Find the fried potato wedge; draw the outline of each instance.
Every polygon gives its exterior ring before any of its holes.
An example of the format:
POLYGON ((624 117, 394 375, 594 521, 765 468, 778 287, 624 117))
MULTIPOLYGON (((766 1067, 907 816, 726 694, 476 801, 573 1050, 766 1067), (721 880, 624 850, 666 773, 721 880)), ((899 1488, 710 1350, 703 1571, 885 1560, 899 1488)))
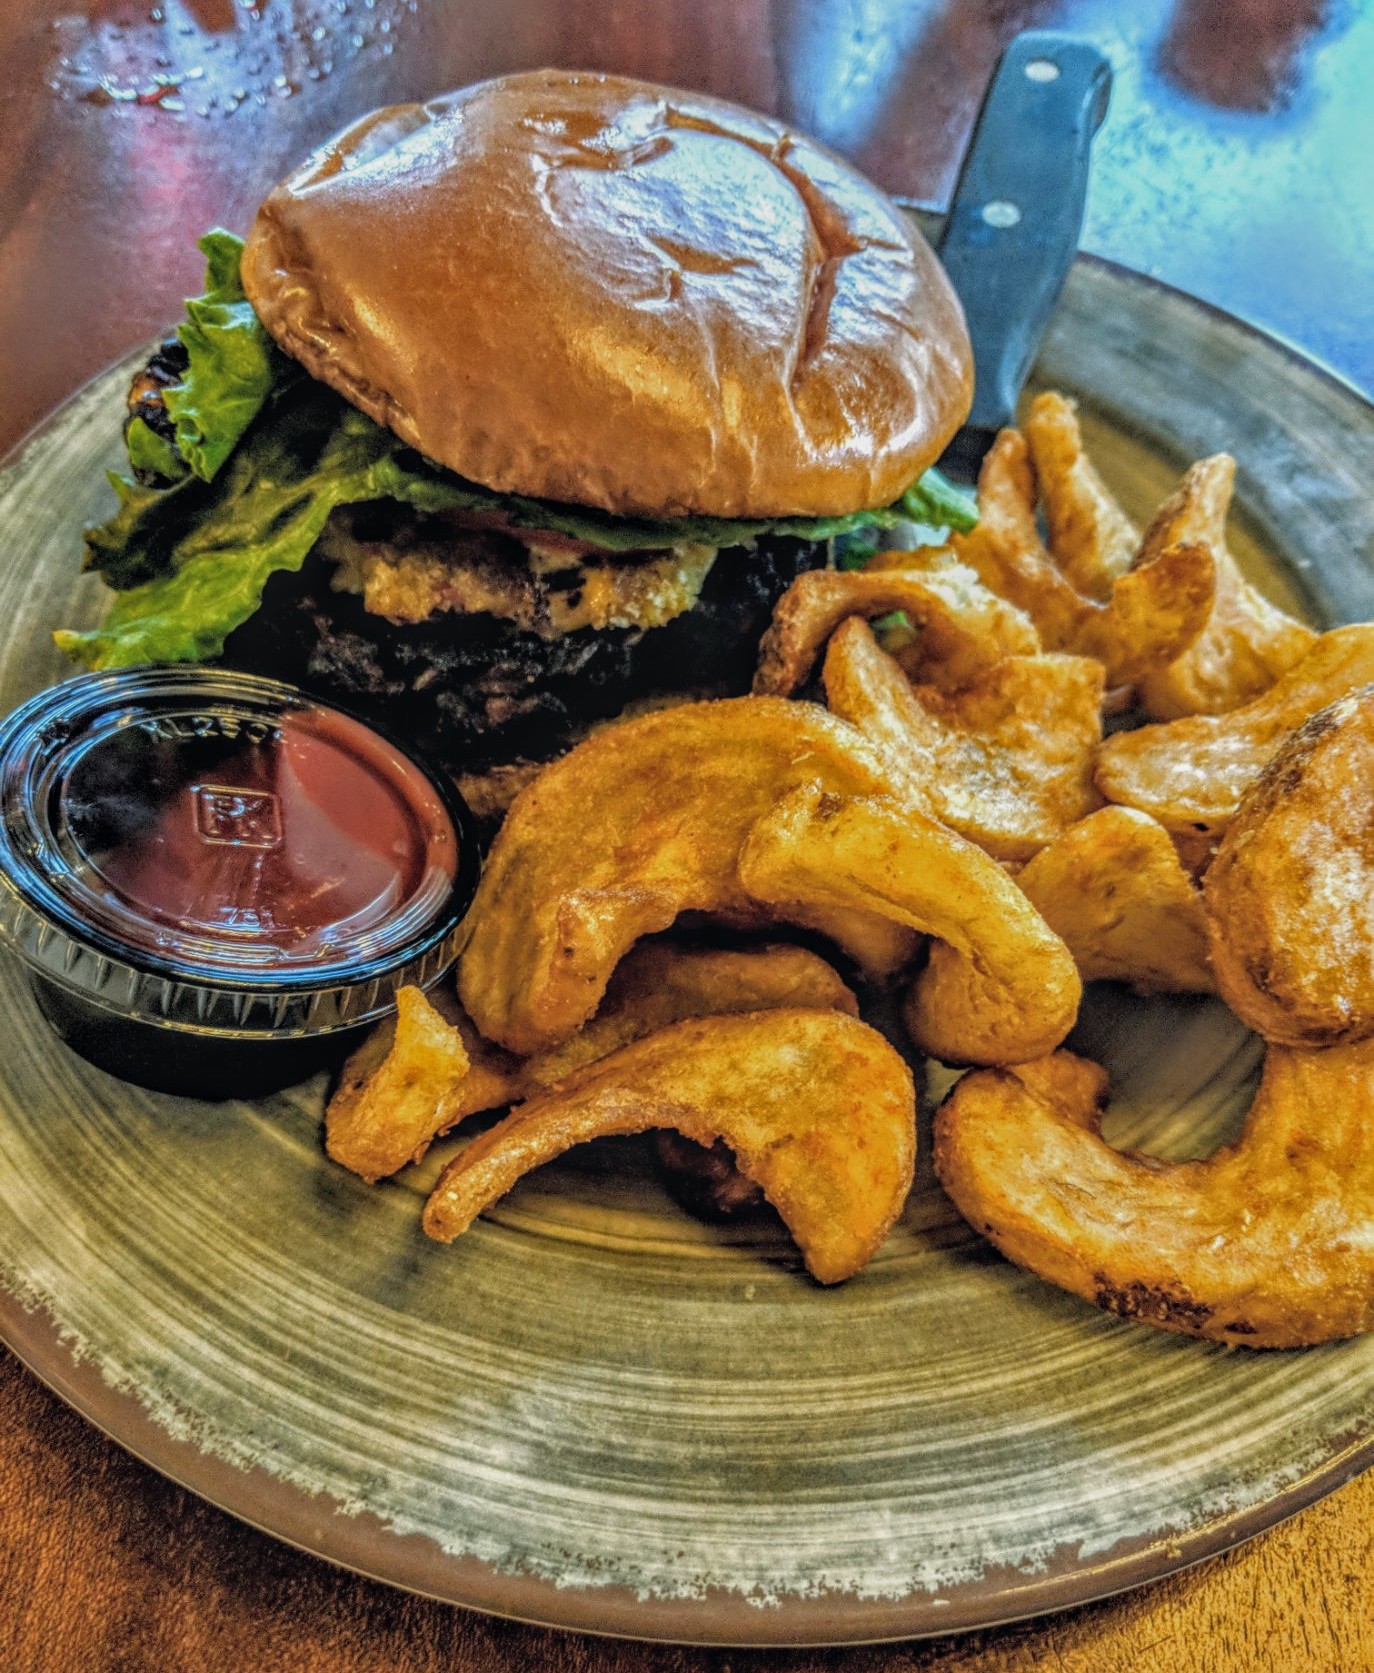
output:
POLYGON ((981 468, 978 486, 979 523, 969 533, 952 537, 950 545, 958 558, 975 570, 986 587, 1020 607, 1035 623, 1045 648, 1064 651, 1075 643, 1091 606, 1063 575, 1042 543, 1036 521, 1037 485, 1029 450, 1023 434, 1013 428, 1000 431, 981 468))
POLYGON ((443 1173, 424 1210, 423 1227, 431 1237, 450 1242, 529 1170, 590 1139, 668 1127, 707 1147, 722 1140, 731 1148, 740 1171, 757 1184, 787 1224, 813 1277, 828 1285, 852 1276, 872 1257, 899 1215, 912 1183, 915 1158, 915 1100, 911 1072, 900 1056, 869 1026, 835 1011, 782 1010, 681 1022, 624 1048, 546 1095, 523 1105, 470 1145, 443 1173))
POLYGON ((1015 881, 1074 956, 1082 979, 1128 982, 1141 992, 1214 992, 1216 988, 1209 957, 1206 917, 1198 885, 1182 864, 1169 834, 1155 821, 1131 808, 1111 807, 1099 809, 1068 829, 1019 871, 1015 881))
POLYGON ((469 1072, 470 1062, 459 1031, 413 986, 398 991, 395 1025, 373 1035, 351 1059, 326 1111, 326 1149, 331 1158, 372 1183, 422 1155, 435 1134, 453 1122, 448 1108, 469 1072))
POLYGON ((1105 741, 1098 753, 1095 782, 1107 801, 1136 808, 1151 815, 1172 832, 1218 836, 1229 826, 1243 798, 1289 733, 1330 702, 1374 680, 1374 624, 1356 624, 1323 633, 1305 658, 1250 703, 1219 716, 1191 716, 1119 733, 1105 741))
POLYGON ((943 1187, 966 1220, 1009 1258, 1061 1287, 1123 1317, 1199 1337, 1250 1347, 1300 1347, 1368 1332, 1374 1321, 1374 1040, 1317 1052, 1269 1046, 1258 1091, 1239 1141, 1204 1160, 1175 1163, 1118 1151, 1101 1140, 1100 1119, 1108 1085, 1103 1070, 1066 1052, 1013 1070, 981 1070, 961 1078, 935 1117, 935 1167, 943 1187))
POLYGON ((1039 636, 1027 615, 983 586, 975 573, 942 548, 922 552, 878 554, 881 560, 860 571, 808 571, 797 577, 779 601, 760 646, 760 660, 753 686, 755 694, 789 695, 804 683, 827 639, 838 624, 849 617, 873 618, 900 609, 918 634, 921 657, 953 684, 972 675, 1005 654, 1039 650, 1039 636))
POLYGON ((1101 738, 1102 666, 1096 660, 1062 655, 1005 658, 958 690, 947 692, 930 685, 912 685, 896 662, 881 649, 866 622, 850 618, 830 638, 823 674, 827 703, 915 779, 923 803, 936 818, 1000 860, 1026 860, 1101 803, 1091 776, 1101 738))
POLYGON ((1075 1020, 1082 987, 1071 954, 1004 870, 979 848, 922 813, 887 800, 838 798, 811 786, 794 791, 754 826, 739 858, 740 876, 751 891, 763 899, 800 897, 883 915, 937 939, 903 1009, 908 1029, 919 1048, 948 1063, 1012 1063, 1044 1055, 1062 1040, 1075 1020))
POLYGON ((612 976, 602 1007, 582 1031, 549 1053, 523 1061, 483 1040, 453 994, 439 988, 427 1000, 414 989, 401 990, 397 1016, 376 1030, 349 1060, 326 1112, 326 1148, 333 1159, 372 1182, 421 1158, 432 1139, 478 1111, 499 1108, 548 1088, 575 1071, 664 1026, 689 1017, 801 1007, 859 1013, 855 996, 829 964, 806 949, 781 943, 740 949, 648 942, 631 949, 612 976))
POLYGON ((1208 873, 1204 889, 1217 980, 1223 998, 1243 1021, 1270 1041, 1292 1046, 1324 1046, 1351 1043, 1374 1034, 1374 707, 1373 684, 1321 710, 1290 736, 1244 799, 1208 873))
POLYGON ((1272 604, 1242 575, 1226 543, 1225 524, 1234 486, 1235 462, 1228 454, 1218 454, 1194 464, 1186 473, 1177 492, 1160 508, 1144 537, 1140 558, 1145 564, 1177 544, 1201 546, 1211 555, 1216 577, 1214 604, 1204 630, 1176 660, 1143 673, 1137 695, 1143 709, 1152 719, 1165 720, 1193 714, 1219 714, 1238 707, 1263 693, 1311 650, 1317 632, 1272 604))
POLYGON ((596 734, 550 766, 516 800, 490 852, 470 917, 472 933, 459 965, 459 996, 483 1035, 524 1056, 546 1051, 570 1038, 597 1008, 616 963, 637 939, 667 929, 682 912, 725 913, 735 922, 762 924, 784 918, 829 934, 872 976, 890 975, 914 953, 915 937, 881 916, 798 901, 763 909, 741 884, 735 863, 752 824, 798 783, 818 783, 840 796, 885 794, 894 774, 854 728, 814 705, 763 696, 675 707, 652 713, 596 734))
POLYGON ((1102 660, 1110 687, 1134 685, 1160 663, 1177 654, 1178 647, 1190 645, 1210 613, 1214 584, 1211 557, 1202 546, 1180 544, 1168 547, 1148 561, 1140 562, 1114 583, 1108 603, 1093 606, 1073 644, 1063 648, 1102 660))
POLYGON ((1045 649, 1095 657, 1104 664, 1108 686, 1132 685, 1150 669, 1175 660, 1203 629, 1211 612, 1215 582, 1210 554, 1199 545, 1172 545, 1117 578, 1105 603, 1082 596, 1059 569, 1041 541, 1036 524, 1036 482, 1027 444, 1020 431, 1002 430, 985 459, 979 479, 979 522, 971 532, 951 538, 953 552, 979 574, 984 584, 1024 610, 1036 625, 1045 649))
POLYGON ((523 1096, 551 1087, 633 1041, 687 1018, 782 1009, 836 1010, 857 1017, 859 1008, 854 993, 823 958, 801 947, 781 943, 745 948, 695 947, 649 941, 631 949, 612 975, 603 1004, 582 1030, 565 1043, 525 1062, 523 1096))
POLYGON ((1024 430, 1048 528, 1048 545, 1057 567, 1080 595, 1102 603, 1110 598, 1113 585, 1131 567, 1140 543, 1140 531, 1112 495, 1085 452, 1074 403, 1051 390, 1038 395, 1031 403, 1024 430))

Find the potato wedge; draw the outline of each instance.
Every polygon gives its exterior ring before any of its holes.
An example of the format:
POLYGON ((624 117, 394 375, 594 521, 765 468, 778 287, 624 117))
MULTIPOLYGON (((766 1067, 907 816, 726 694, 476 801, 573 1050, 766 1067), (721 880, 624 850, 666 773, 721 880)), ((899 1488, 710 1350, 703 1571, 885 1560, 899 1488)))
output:
POLYGON ((1131 808, 1109 807, 1096 811, 1068 829, 1017 873, 1017 884, 1070 949, 1083 980, 1127 981, 1141 992, 1215 992, 1202 896, 1192 876, 1184 869, 1169 834, 1155 821, 1131 808))
POLYGON ((1059 655, 1007 657, 955 692, 911 683, 861 619, 850 619, 831 637, 822 674, 829 708, 850 722, 912 777, 930 814, 998 859, 1026 860, 1101 803, 1091 777, 1101 736, 1102 666, 1096 660, 1059 655))
POLYGON ((528 1056, 566 1041, 597 1008, 615 965, 636 939, 667 929, 683 912, 725 913, 734 921, 761 925, 781 918, 826 932, 873 975, 890 974, 911 958, 916 939, 881 916, 795 901, 764 909, 741 885, 735 864, 745 836, 758 817, 796 784, 815 782, 840 795, 884 794, 894 775, 854 728, 813 705, 777 698, 753 697, 675 707, 640 717, 595 735, 551 766, 517 799, 490 852, 470 917, 473 932, 459 965, 459 997, 484 1036, 528 1056))
POLYGON ((1093 608, 1071 645, 1062 647, 1077 654, 1097 657, 1104 665, 1109 687, 1132 686, 1193 641, 1209 616, 1215 583, 1210 555, 1203 546, 1180 543, 1164 548, 1157 556, 1141 561, 1114 583, 1108 603, 1093 608))
MULTIPOLYGON (((856 1017, 859 1007, 852 991, 825 960, 802 948, 780 943, 742 949, 685 946, 651 941, 633 947, 612 976, 604 1003, 586 1027, 565 1044, 526 1062, 523 1097, 551 1088, 580 1069, 641 1037, 686 1018, 789 1008, 831 1009, 856 1017)), ((719 1220, 743 1211, 761 1196, 758 1187, 739 1173, 728 1147, 719 1142, 708 1150, 665 1129, 657 1134, 659 1161, 670 1190, 690 1211, 719 1220)))
POLYGON ((1176 660, 1144 672, 1137 691, 1141 706, 1152 719, 1165 720, 1193 714, 1217 714, 1234 710, 1267 690, 1310 651, 1317 637, 1315 630, 1271 604, 1241 573, 1226 543, 1225 524, 1234 486, 1235 462, 1228 454, 1218 454, 1192 465, 1175 494, 1159 510, 1143 538, 1140 561, 1148 563, 1169 548, 1180 544, 1203 546, 1211 556, 1216 576, 1215 598, 1204 630, 1176 660))
POLYGON ((811 786, 792 792, 753 827, 739 857, 739 872, 747 888, 762 899, 800 897, 885 915, 937 940, 905 1004, 903 1014, 914 1041, 923 1050, 948 1063, 1010 1063, 1041 1056, 1063 1040, 1075 1018, 1082 988, 1072 957, 1006 872, 979 848, 918 811, 884 800, 838 798, 811 786))
POLYGON ((982 1070, 961 1078, 935 1117, 936 1174, 961 1214, 1012 1261, 1124 1318, 1239 1346, 1296 1348, 1374 1329, 1374 1040, 1317 1052, 1268 1047, 1260 1086, 1239 1141, 1204 1160, 1173 1163, 1116 1151, 1099 1136, 1107 1076, 1095 1065, 1063 1052, 1013 1070, 982 1070))
POLYGON ((1322 709, 1286 740, 1242 802, 1203 885, 1214 961, 1221 995, 1242 1020, 1270 1041, 1292 1046, 1351 1044, 1374 1033, 1374 703, 1374 684, 1322 709))
POLYGON ((1034 621, 1045 649, 1066 650, 1073 646, 1092 607, 1062 574, 1042 542, 1036 520, 1037 482, 1025 437, 1016 429, 1003 429, 983 461, 978 484, 979 523, 969 533, 950 539, 954 554, 976 572, 986 587, 1020 607, 1034 621))
POLYGON ((542 1097, 521 1106, 470 1145, 443 1173, 424 1210, 423 1227, 432 1238, 450 1242, 529 1170, 592 1138, 669 1127, 704 1145, 728 1143, 741 1172, 760 1186, 795 1237, 811 1275, 828 1285, 852 1276, 872 1257, 900 1213, 912 1183, 915 1157, 915 1098, 910 1069, 884 1039, 865 1024, 835 1011, 784 1010, 683 1021, 624 1048, 542 1097))
POLYGON ((1021 608, 1035 622, 1045 649, 1095 657, 1104 664, 1108 686, 1131 686, 1149 670, 1174 660, 1201 632, 1212 610, 1214 579, 1210 554, 1199 545, 1182 543, 1168 547, 1117 578, 1105 603, 1082 596, 1061 572, 1041 541, 1035 519, 1036 484, 1027 444, 1018 430, 1002 430, 983 463, 979 484, 979 524, 967 534, 954 536, 950 544, 956 555, 976 571, 986 586, 1021 608))
POLYGON ((1114 583, 1131 567, 1140 543, 1140 532, 1112 495, 1085 452, 1074 404, 1061 394, 1052 391, 1039 394, 1032 402, 1023 428, 1048 525, 1048 547, 1059 570, 1080 595, 1098 602, 1109 601, 1114 583))
POLYGON ((1242 707, 1217 716, 1192 716, 1117 734, 1105 741, 1098 753, 1095 781, 1106 800, 1148 813, 1172 832, 1219 836, 1234 818, 1242 799, 1289 734, 1327 704, 1374 679, 1374 624, 1356 624, 1321 634, 1307 656, 1265 692, 1242 707))
POLYGON ((448 1109, 469 1071, 469 1058, 458 1030, 441 1015, 417 987, 400 989, 394 1026, 372 1037, 351 1060, 338 1089, 329 1102, 326 1115, 326 1149, 331 1158, 372 1183, 422 1155, 435 1134, 453 1122, 448 1109))
POLYGON ((760 646, 760 660, 753 687, 755 694, 789 695, 805 681, 831 632, 847 617, 875 617, 902 610, 919 636, 920 656, 952 683, 968 678, 1006 654, 1039 650, 1039 636, 1026 614, 985 588, 975 573, 943 549, 928 549, 923 552, 878 554, 879 559, 862 571, 808 571, 796 578, 779 601, 760 646))
POLYGON ((805 1006, 857 1015, 857 999, 829 964, 808 950, 782 943, 741 949, 647 942, 633 948, 615 970, 598 1014, 574 1038, 546 1054, 521 1061, 482 1039, 453 994, 439 988, 427 1000, 414 989, 401 990, 397 1017, 380 1027, 350 1059, 326 1111, 326 1148, 332 1158, 373 1183, 422 1157, 432 1139, 476 1112, 502 1107, 544 1089, 637 1038, 687 1017, 805 1006))
POLYGON ((748 948, 691 947, 665 942, 646 942, 631 949, 611 977, 603 1004, 584 1028, 565 1043, 524 1063, 524 1096, 548 1088, 637 1039, 687 1018, 782 1009, 836 1010, 857 1017, 859 1008, 854 994, 827 961, 803 948, 780 943, 748 948))

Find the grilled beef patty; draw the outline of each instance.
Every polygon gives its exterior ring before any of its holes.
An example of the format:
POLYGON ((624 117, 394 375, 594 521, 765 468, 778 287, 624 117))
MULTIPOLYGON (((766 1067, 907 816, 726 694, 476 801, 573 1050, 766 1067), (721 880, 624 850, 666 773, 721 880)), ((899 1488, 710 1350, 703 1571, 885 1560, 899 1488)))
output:
POLYGON ((370 715, 455 772, 479 774, 510 763, 543 762, 565 752, 594 722, 618 715, 631 702, 673 695, 733 695, 749 690, 759 643, 778 598, 800 572, 826 564, 826 544, 766 535, 751 547, 721 550, 693 607, 660 627, 585 629, 548 639, 497 615, 442 613, 421 622, 396 624, 368 612, 357 594, 332 589, 330 564, 314 553, 299 574, 278 574, 269 581, 260 610, 228 639, 224 662, 294 683, 370 715))

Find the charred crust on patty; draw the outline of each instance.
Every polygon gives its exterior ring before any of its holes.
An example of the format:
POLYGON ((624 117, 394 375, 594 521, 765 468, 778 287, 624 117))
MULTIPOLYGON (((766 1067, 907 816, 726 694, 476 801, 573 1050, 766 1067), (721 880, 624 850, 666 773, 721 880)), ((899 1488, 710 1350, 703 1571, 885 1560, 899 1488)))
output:
POLYGON ((278 677, 376 716, 439 761, 469 773, 554 758, 575 744, 594 723, 615 717, 632 703, 678 694, 724 695, 748 690, 761 637, 777 600, 800 572, 827 562, 826 545, 783 536, 763 536, 750 549, 720 552, 694 608, 652 629, 582 629, 549 639, 489 613, 438 615, 421 622, 396 625, 367 611, 360 597, 333 589, 327 561, 315 553, 297 574, 279 574, 268 584, 263 607, 226 642, 225 663, 278 677))

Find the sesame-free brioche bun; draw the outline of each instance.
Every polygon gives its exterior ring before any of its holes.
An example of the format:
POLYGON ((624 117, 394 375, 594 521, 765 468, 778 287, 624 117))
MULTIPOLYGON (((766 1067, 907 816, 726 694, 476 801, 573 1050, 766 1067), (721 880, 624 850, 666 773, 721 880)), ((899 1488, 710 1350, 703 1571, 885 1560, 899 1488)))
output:
POLYGON ((241 272, 248 297, 274 339, 309 371, 436 462, 494 489, 651 517, 831 515, 890 503, 938 456, 969 410, 972 354, 957 298, 922 237, 878 190, 833 155, 779 123, 718 100, 607 75, 544 71, 495 79, 425 103, 390 107, 353 124, 268 196, 249 235, 241 272))

